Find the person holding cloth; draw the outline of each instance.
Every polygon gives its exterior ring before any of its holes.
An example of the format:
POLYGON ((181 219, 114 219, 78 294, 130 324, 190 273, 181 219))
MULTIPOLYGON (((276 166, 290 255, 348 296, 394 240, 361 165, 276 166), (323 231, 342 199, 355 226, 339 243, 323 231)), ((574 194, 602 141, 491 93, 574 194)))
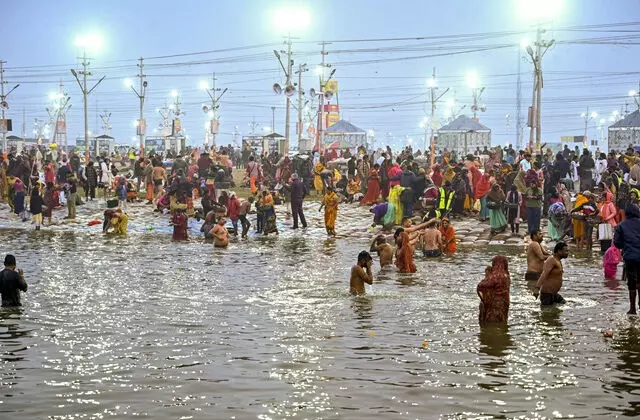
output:
POLYGON ((23 269, 16 269, 16 257, 10 254, 7 254, 4 260, 4 264, 5 268, 0 272, 0 292, 2 303, 2 307, 14 307, 21 306, 20 291, 26 292, 28 287, 23 275, 23 269))

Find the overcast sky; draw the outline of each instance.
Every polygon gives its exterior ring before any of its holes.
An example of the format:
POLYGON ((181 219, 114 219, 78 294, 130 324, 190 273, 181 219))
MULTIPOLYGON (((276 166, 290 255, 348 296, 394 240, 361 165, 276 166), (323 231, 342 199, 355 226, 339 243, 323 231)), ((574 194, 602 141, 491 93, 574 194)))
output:
MULTIPOLYGON (((289 4, 303 5, 310 12, 311 20, 307 28, 293 31, 295 64, 307 63, 311 70, 303 76, 303 88, 318 87, 318 78, 313 71, 321 59, 319 41, 338 41, 327 46, 327 62, 333 64, 340 89, 338 98, 343 118, 364 129, 374 129, 377 140, 385 144, 388 138, 403 144, 410 140, 420 149, 425 132, 418 126, 425 114, 426 81, 435 65, 440 89, 450 88, 437 109, 438 123, 444 123, 445 101, 455 97, 464 114, 470 114, 471 92, 465 79, 468 71, 477 71, 480 86, 486 87, 479 102, 486 105, 486 112, 478 114, 481 122, 493 130, 493 144, 515 143, 517 82, 520 39, 535 39, 535 22, 523 18, 511 0, 465 1, 409 1, 351 0, 315 2, 287 2, 259 0, 211 1, 64 1, 4 0, 0 36, 4 43, 0 58, 6 61, 7 89, 20 82, 21 86, 9 96, 9 116, 14 122, 14 134, 22 134, 23 108, 26 112, 26 134, 31 135, 34 118, 47 119, 48 94, 56 89, 61 78, 73 104, 67 119, 70 139, 82 134, 82 95, 69 69, 77 68, 79 51, 73 44, 75 36, 90 32, 102 34, 105 44, 100 52, 92 53, 90 86, 103 74, 108 78, 89 96, 89 128, 102 134, 96 111, 110 110, 112 131, 118 142, 132 144, 139 103, 135 95, 124 87, 124 79, 137 75, 136 59, 144 56, 149 85, 146 112, 150 136, 161 119, 156 109, 171 101, 170 90, 180 91, 186 115, 182 118, 192 144, 202 144, 206 117, 201 107, 209 98, 199 87, 200 81, 216 71, 218 87, 230 89, 222 99, 219 143, 230 143, 235 126, 243 136, 251 131, 250 123, 254 117, 259 129, 271 125, 271 106, 276 106, 276 131, 284 133, 284 98, 273 93, 272 84, 283 81, 283 73, 272 51, 283 48, 284 25, 273 23, 274 12, 289 4), (479 36, 458 38, 442 37, 462 34, 479 36), (192 56, 185 53, 216 51, 192 56)), ((597 135, 596 123, 628 103, 630 112, 637 108, 627 93, 637 88, 640 77, 639 52, 640 24, 572 31, 564 28, 640 21, 640 10, 637 0, 564 0, 564 6, 543 36, 560 42, 544 56, 543 141, 558 142, 561 135, 582 135, 585 123, 579 116, 588 108, 601 114, 589 126, 589 136, 597 135), (616 36, 615 42, 595 43, 616 36)), ((522 59, 520 71, 522 82, 522 118, 531 102, 531 63, 522 59)), ((292 133, 295 133, 295 111, 292 115, 292 133)), ((532 2, 543 7, 547 0, 532 2)))

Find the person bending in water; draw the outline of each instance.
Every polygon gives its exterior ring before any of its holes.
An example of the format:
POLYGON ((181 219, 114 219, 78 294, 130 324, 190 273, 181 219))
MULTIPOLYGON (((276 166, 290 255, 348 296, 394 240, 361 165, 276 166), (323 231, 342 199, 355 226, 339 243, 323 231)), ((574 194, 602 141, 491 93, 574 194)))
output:
POLYGON ((355 295, 361 295, 365 294, 365 283, 371 285, 373 280, 371 269, 372 263, 372 256, 366 251, 361 251, 358 256, 358 263, 352 267, 350 279, 350 294, 355 295))
POLYGON ((377 252, 379 257, 380 263, 381 268, 393 264, 393 247, 388 243, 383 235, 378 235, 374 240, 370 248, 370 252, 377 252))
POLYGON ((543 239, 543 234, 538 228, 530 234, 531 241, 527 249, 527 270, 525 274, 525 280, 532 281, 538 281, 543 270, 543 265, 545 261, 549 256, 549 252, 540 245, 543 239))
POLYGON ((558 303, 564 305, 565 301, 562 296, 558 293, 562 286, 563 280, 563 268, 561 260, 568 257, 568 248, 567 244, 561 241, 556 244, 553 255, 547 258, 543 266, 543 270, 538 281, 535 286, 537 290, 533 295, 537 297, 539 291, 541 305, 546 306, 558 303))
POLYGON ((224 217, 220 217, 216 225, 211 229, 210 234, 214 240, 214 246, 217 247, 226 248, 229 243, 229 236, 228 232, 225 227, 226 221, 224 217))
POLYGON ((438 229, 437 223, 432 223, 428 228, 421 233, 421 241, 423 253, 424 257, 433 258, 438 257, 442 255, 443 241, 441 232, 438 229))

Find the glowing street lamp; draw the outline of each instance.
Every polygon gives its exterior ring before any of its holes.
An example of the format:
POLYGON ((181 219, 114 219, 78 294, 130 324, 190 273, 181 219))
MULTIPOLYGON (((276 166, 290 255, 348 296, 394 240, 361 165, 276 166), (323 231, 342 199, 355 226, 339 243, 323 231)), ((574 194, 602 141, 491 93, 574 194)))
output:
MULTIPOLYGON (((286 157, 289 153, 290 135, 290 119, 291 97, 295 92, 295 88, 292 82, 293 65, 292 52, 291 32, 299 34, 311 25, 311 15, 308 9, 294 4, 289 4, 273 11, 272 14, 272 23, 276 31, 286 34, 287 38, 287 60, 287 65, 284 66, 280 57, 280 53, 274 49, 274 53, 284 71, 286 78, 285 92, 286 96, 285 130, 284 153, 286 157)), ((273 89, 278 93, 276 88, 276 84, 273 89)), ((283 55, 286 52, 282 51, 283 55)))

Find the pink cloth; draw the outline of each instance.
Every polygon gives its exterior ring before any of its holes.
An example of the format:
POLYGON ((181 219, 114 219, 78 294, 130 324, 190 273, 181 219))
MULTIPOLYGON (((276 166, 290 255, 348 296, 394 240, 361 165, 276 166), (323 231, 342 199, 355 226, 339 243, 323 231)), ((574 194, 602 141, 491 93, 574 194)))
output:
MULTIPOLYGON (((388 171, 388 174, 389 178, 395 177, 400 175, 402 173, 402 169, 400 167, 396 162, 388 171)), ((394 186, 400 184, 400 180, 391 180, 390 178, 389 183, 389 189, 390 189, 394 186)))
POLYGON ((620 250, 614 246, 610 246, 605 253, 603 259, 604 272, 605 278, 615 278, 617 270, 617 266, 622 260, 622 256, 620 250))
POLYGON ((617 209, 611 200, 613 195, 609 192, 606 192, 605 195, 606 196, 605 201, 600 210, 600 215, 604 223, 609 223, 614 229, 617 225, 617 223, 615 219, 617 213, 617 209))

